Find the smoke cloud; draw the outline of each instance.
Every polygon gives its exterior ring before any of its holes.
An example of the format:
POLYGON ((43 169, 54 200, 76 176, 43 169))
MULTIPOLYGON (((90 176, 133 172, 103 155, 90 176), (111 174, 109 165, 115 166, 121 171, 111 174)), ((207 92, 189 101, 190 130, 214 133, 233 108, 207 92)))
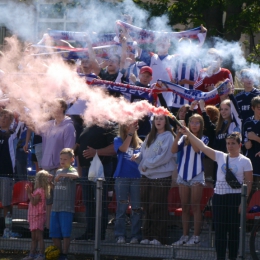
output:
MULTIPOLYGON (((54 99, 61 96, 67 100, 74 100, 78 98, 86 101, 88 107, 84 114, 84 119, 86 123, 104 123, 107 119, 121 123, 131 120, 135 120, 150 112, 160 113, 164 114, 168 112, 160 108, 156 110, 153 106, 144 101, 131 104, 124 100, 108 96, 105 91, 97 87, 91 87, 86 84, 84 79, 78 77, 76 73, 76 68, 68 65, 57 55, 43 56, 30 56, 29 53, 24 53, 24 48, 16 37, 6 38, 5 57, 0 58, 0 69, 5 73, 1 75, 0 84, 1 92, 10 96, 10 102, 8 107, 19 112, 28 124, 35 122, 39 126, 49 118, 48 112, 54 99), (28 108, 29 112, 24 109, 24 107, 28 108)), ((73 22, 70 27, 60 28, 58 24, 53 23, 51 29, 63 29, 77 31, 95 32, 99 33, 110 32, 115 32, 115 21, 122 18, 123 14, 128 14, 132 16, 134 25, 147 29, 147 20, 148 14, 136 6, 133 1, 127 0, 115 6, 95 1, 91 1, 86 10, 78 6, 69 8, 66 14, 68 19, 73 22)), ((45 3, 38 4, 35 0, 32 4, 16 3, 9 1, 6 5, 1 5, 1 13, 0 22, 4 24, 16 35, 24 41, 38 42, 39 38, 35 38, 36 32, 37 19, 41 17, 39 13, 36 19, 33 14, 41 11, 45 3)), ((233 69, 238 71, 244 68, 251 68, 256 75, 256 85, 260 85, 258 79, 260 72, 259 66, 255 64, 248 64, 244 57, 240 44, 236 42, 227 42, 220 39, 216 39, 215 47, 221 55, 224 63, 227 61, 231 61, 233 69)), ((205 65, 207 64, 207 46, 199 47, 192 42, 187 45, 180 46, 177 41, 174 43, 175 49, 171 50, 173 54, 177 53, 184 56, 194 55, 202 60, 205 65)), ((155 18, 150 21, 151 29, 157 31, 170 31, 167 16, 155 18)), ((40 30, 48 30, 43 25, 40 30)))

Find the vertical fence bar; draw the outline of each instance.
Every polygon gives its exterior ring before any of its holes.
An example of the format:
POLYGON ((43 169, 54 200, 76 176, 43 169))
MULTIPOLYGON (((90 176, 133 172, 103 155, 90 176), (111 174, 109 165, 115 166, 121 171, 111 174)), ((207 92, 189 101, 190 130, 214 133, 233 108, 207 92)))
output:
POLYGON ((94 255, 94 260, 100 260, 100 254, 101 236, 101 227, 102 209, 102 197, 103 183, 103 179, 99 178, 98 180, 97 178, 96 189, 96 211, 95 230, 95 236, 94 255))
POLYGON ((246 234, 246 210, 247 192, 247 184, 243 184, 241 192, 241 204, 240 221, 240 237, 239 254, 239 259, 245 259, 245 252, 246 234))

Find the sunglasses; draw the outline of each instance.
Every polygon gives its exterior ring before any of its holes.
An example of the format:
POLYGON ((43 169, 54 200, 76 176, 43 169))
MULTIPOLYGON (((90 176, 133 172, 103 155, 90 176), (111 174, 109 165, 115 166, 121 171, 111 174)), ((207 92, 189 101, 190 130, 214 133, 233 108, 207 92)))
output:
POLYGON ((240 137, 238 134, 232 133, 233 134, 228 134, 226 137, 226 139, 236 139, 236 140, 239 144, 241 142, 240 137))
POLYGON ((239 138, 240 137, 236 134, 232 133, 233 134, 228 134, 226 138, 237 137, 239 138))
POLYGON ((200 122, 192 122, 192 121, 188 124, 193 125, 197 126, 200 125, 200 122))

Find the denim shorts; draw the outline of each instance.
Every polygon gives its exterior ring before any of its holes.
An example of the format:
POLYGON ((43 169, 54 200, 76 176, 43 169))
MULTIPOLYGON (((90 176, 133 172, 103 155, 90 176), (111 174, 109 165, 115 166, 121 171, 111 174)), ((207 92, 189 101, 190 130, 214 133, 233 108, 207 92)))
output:
POLYGON ((53 212, 52 210, 51 214, 50 225, 50 237, 53 238, 67 238, 71 236, 72 227, 73 217, 73 213, 69 212, 53 212))
POLYGON ((197 183, 201 183, 199 184, 205 185, 205 179, 204 172, 202 172, 200 173, 192 179, 188 181, 186 181, 181 177, 178 175, 177 182, 178 184, 182 184, 186 186, 191 186, 197 183))

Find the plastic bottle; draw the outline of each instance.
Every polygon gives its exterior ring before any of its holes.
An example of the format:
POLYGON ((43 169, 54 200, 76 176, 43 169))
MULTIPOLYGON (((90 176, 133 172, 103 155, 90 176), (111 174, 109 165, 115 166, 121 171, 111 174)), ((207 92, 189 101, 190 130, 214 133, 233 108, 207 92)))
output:
POLYGON ((10 212, 8 212, 5 218, 5 233, 4 231, 6 238, 10 238, 12 230, 12 217, 10 212))

